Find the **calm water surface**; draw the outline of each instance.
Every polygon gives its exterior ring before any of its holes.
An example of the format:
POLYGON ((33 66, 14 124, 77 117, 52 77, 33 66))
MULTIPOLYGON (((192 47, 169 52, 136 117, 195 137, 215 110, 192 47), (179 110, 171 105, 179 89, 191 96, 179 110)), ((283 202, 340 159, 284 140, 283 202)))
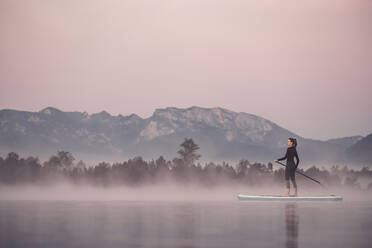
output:
POLYGON ((252 202, 241 202, 237 201, 225 202, 129 202, 118 201, 101 202, 57 201, 0 201, 0 247, 123 247, 262 247, 372 247, 372 201, 347 201, 330 203, 320 202, 316 203, 252 202))

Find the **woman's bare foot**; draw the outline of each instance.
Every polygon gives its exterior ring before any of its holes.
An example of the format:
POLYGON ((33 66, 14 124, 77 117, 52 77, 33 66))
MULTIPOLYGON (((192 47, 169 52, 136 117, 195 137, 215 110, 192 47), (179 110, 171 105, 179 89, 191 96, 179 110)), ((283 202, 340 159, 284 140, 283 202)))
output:
POLYGON ((295 189, 294 195, 292 196, 297 197, 298 193, 297 195, 297 189, 295 189))
POLYGON ((290 195, 290 190, 288 187, 286 190, 285 196, 284 194, 285 197, 289 197, 290 195))

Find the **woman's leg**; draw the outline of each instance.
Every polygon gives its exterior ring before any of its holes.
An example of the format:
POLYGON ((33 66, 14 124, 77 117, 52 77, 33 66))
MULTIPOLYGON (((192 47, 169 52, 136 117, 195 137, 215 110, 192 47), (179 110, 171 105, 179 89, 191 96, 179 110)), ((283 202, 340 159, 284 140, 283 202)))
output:
POLYGON ((290 192, 290 181, 289 183, 290 175, 290 171, 288 167, 285 170, 285 175, 286 187, 286 191, 285 196, 289 196, 290 192))
POLYGON ((292 182, 294 189, 294 196, 297 196, 297 186, 295 178, 295 167, 291 172, 290 178, 292 182))
POLYGON ((286 191, 285 196, 289 196, 290 192, 290 184, 289 180, 286 180, 286 191))

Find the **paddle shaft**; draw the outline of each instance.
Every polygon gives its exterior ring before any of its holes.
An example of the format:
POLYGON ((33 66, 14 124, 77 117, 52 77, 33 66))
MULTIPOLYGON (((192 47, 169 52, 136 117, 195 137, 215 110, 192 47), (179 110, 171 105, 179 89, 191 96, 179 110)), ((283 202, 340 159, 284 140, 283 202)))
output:
MULTIPOLYGON (((323 187, 325 186, 323 185, 319 182, 319 181, 308 176, 296 170, 295 172, 313 181, 317 183, 323 187)), ((285 167, 286 167, 286 165, 280 162, 275 162, 277 163, 285 167)))

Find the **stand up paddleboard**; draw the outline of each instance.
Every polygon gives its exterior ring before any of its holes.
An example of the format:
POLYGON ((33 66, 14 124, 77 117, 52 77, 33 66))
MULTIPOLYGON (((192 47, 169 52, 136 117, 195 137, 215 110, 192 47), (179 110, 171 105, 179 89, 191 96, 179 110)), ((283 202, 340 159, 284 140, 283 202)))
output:
POLYGON ((280 196, 260 195, 259 196, 247 195, 240 194, 236 197, 240 200, 262 201, 341 201, 343 198, 339 196, 329 195, 331 196, 310 196, 290 197, 280 196))

